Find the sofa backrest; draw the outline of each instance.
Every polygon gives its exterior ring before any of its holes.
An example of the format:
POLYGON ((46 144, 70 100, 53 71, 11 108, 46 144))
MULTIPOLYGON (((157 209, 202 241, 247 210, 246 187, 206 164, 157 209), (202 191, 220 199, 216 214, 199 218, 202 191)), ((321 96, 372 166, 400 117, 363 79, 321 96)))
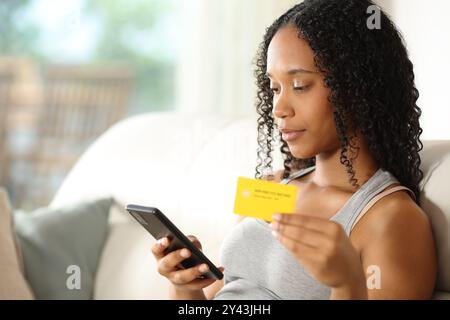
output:
POLYGON ((448 293, 446 298, 450 298, 450 141, 425 141, 421 155, 422 163, 422 168, 424 172, 424 178, 421 185, 421 206, 430 218, 432 225, 438 252, 438 276, 436 290, 448 293))
MULTIPOLYGON (((52 206, 59 206, 77 200, 103 195, 112 195, 123 204, 132 202, 144 205, 157 206, 167 213, 184 232, 198 236, 211 259, 217 261, 221 242, 232 227, 236 218, 232 211, 237 176, 254 177, 256 158, 256 117, 239 118, 214 115, 185 115, 174 113, 157 113, 144 115, 125 120, 108 131, 88 150, 69 175, 52 202, 52 206)), ((439 274, 436 294, 450 292, 450 141, 425 141, 422 153, 422 167, 424 171, 424 179, 422 185, 421 205, 431 219, 439 255, 439 274)), ((281 168, 281 158, 275 156, 274 169, 281 168)), ((450 298, 449 293, 445 297, 450 298)))

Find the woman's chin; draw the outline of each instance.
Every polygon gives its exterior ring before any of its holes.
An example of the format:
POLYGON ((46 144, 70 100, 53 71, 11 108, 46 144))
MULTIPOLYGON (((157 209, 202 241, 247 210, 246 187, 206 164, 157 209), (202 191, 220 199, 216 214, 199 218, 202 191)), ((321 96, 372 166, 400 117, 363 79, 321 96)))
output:
POLYGON ((311 149, 305 148, 305 146, 301 146, 289 145, 289 149, 293 157, 297 159, 307 159, 315 157, 317 153, 315 152, 311 149))

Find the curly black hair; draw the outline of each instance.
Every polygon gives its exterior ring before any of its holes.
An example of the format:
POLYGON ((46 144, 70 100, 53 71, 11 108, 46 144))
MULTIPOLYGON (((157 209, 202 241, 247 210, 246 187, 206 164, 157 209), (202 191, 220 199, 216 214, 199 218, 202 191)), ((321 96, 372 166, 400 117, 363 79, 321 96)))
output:
MULTIPOLYGON (((420 138, 422 131, 419 122, 421 110, 416 103, 420 94, 415 85, 414 69, 401 35, 392 22, 380 8, 381 28, 369 28, 367 22, 369 17, 368 8, 375 4, 367 0, 307 0, 290 9, 275 21, 267 30, 257 54, 255 74, 258 88, 256 105, 258 116, 258 139, 257 162, 255 178, 263 178, 267 172, 272 173, 272 143, 276 140, 274 127, 273 108, 273 93, 270 88, 270 81, 266 75, 267 63, 267 53, 270 42, 279 29, 286 26, 294 26, 298 31, 299 37, 307 42, 313 51, 315 64, 324 77, 324 82, 331 92, 328 99, 335 108, 334 117, 341 148, 340 162, 345 168, 349 177, 349 183, 355 187, 359 187, 352 164, 355 152, 354 137, 349 132, 360 131, 366 140, 370 150, 379 166, 395 175, 399 182, 413 191, 419 201, 419 184, 423 177, 419 152, 423 147, 420 138)), ((280 138, 281 150, 284 161, 283 178, 287 178, 293 170, 298 170, 315 165, 315 158, 297 159, 292 156, 286 142, 280 138)))

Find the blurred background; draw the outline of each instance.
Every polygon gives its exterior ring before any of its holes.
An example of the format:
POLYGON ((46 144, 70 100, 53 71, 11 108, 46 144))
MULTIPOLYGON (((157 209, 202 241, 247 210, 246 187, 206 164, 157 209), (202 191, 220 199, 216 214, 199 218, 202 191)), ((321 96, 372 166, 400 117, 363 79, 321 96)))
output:
MULTIPOLYGON (((253 60, 265 30, 275 18, 299 1, 288 0, 7 0, 0 0, 0 182, 7 189, 16 208, 30 209, 47 205, 78 158, 102 133, 121 119, 149 112, 173 111, 191 113, 213 113, 247 115, 254 114, 255 87, 253 77, 253 60)), ((450 8, 447 0, 379 0, 378 4, 390 15, 403 34, 416 70, 417 84, 421 93, 419 104, 423 111, 424 139, 450 139, 448 124, 450 117, 450 104, 446 96, 446 76, 450 71, 450 30, 445 17, 450 8)))

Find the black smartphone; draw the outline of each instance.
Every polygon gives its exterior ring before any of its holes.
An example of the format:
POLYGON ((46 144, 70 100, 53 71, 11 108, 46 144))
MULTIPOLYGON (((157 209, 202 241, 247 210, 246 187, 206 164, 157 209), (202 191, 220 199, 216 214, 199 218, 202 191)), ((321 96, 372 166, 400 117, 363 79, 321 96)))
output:
POLYGON ((146 207, 132 204, 126 205, 126 209, 153 237, 157 240, 166 237, 170 239, 170 246, 164 251, 168 253, 179 249, 186 248, 190 250, 191 256, 180 263, 180 267, 185 269, 193 267, 204 263, 208 265, 209 271, 203 275, 203 278, 211 278, 219 280, 223 278, 223 274, 182 232, 158 209, 153 207, 146 207))

